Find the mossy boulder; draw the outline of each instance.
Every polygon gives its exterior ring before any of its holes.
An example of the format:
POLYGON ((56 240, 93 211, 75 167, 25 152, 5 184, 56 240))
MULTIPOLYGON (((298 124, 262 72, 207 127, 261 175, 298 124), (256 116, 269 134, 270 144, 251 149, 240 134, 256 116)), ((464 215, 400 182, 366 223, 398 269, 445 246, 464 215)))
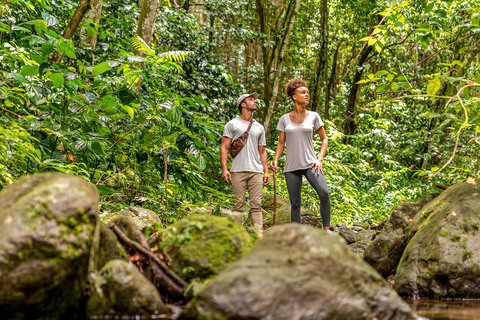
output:
POLYGON ((432 201, 425 205, 415 217, 410 230, 413 235, 404 251, 395 276, 395 288, 399 294, 406 296, 432 298, 462 298, 476 299, 480 298, 480 190, 479 179, 475 185, 463 183, 452 186, 432 201))
POLYGON ((141 231, 151 227, 155 224, 160 226, 162 223, 157 213, 151 210, 140 207, 130 207, 114 213, 106 212, 100 214, 101 220, 105 223, 109 222, 114 221, 119 217, 128 217, 132 219, 141 231))
POLYGON ((98 274, 94 273, 90 274, 90 297, 87 304, 87 315, 89 319, 95 316, 120 315, 124 317, 129 315, 133 316, 148 317, 165 313, 166 309, 159 293, 155 286, 139 272, 137 268, 127 261, 121 260, 110 260, 98 274))
POLYGON ((228 218, 209 215, 196 214, 185 218, 173 224, 163 235, 160 244, 161 249, 171 257, 173 271, 188 281, 194 278, 205 279, 220 272, 225 269, 228 264, 237 260, 252 248, 252 238, 244 228, 236 222, 228 218))
POLYGON ((437 194, 429 194, 422 197, 415 202, 405 202, 401 203, 394 208, 383 230, 365 250, 363 259, 375 268, 380 274, 386 278, 390 275, 394 274, 409 239, 408 234, 408 227, 415 216, 424 205, 439 195, 437 194))
POLYGON ((113 231, 108 228, 104 223, 100 223, 100 242, 96 254, 96 267, 93 271, 97 271, 104 267, 108 261, 116 259, 126 259, 127 257, 126 253, 123 247, 119 242, 116 236, 113 231))
POLYGON ((90 253, 98 220, 98 193, 93 185, 78 177, 59 173, 44 173, 21 178, 13 184, 4 188, 0 193, 0 309, 4 318, 25 318, 60 317, 68 313, 75 312, 83 296, 87 281, 90 253))
POLYGON ((350 252, 344 240, 337 236, 328 234, 323 230, 309 226, 297 224, 288 224, 274 227, 266 232, 263 240, 257 243, 254 248, 241 259, 233 264, 198 293, 197 297, 188 304, 179 319, 213 320, 236 319, 274 319, 279 320, 301 319, 305 320, 338 319, 413 319, 417 318, 410 308, 392 289, 387 283, 373 268, 350 252))

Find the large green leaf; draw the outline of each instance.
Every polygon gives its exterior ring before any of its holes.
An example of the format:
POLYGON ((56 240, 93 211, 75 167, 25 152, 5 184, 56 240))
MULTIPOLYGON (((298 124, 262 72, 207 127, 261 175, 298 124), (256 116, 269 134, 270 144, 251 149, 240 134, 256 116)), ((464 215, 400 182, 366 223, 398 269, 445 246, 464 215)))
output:
POLYGON ((134 109, 129 106, 121 104, 121 106, 129 115, 133 120, 134 117, 134 109))
POLYGON ((59 20, 52 15, 48 13, 44 12, 42 12, 42 16, 48 27, 49 26, 53 26, 57 24, 58 24, 59 20))
POLYGON ((94 76, 96 76, 105 72, 111 69, 107 62, 103 62, 93 67, 92 74, 94 76))
POLYGON ((72 40, 66 41, 68 40, 63 39, 57 43, 57 50, 61 53, 65 54, 68 57, 72 59, 75 59, 76 57, 72 40))
POLYGON ((20 74, 22 74, 24 76, 34 76, 38 75, 39 71, 39 67, 35 65, 26 65, 21 69, 20 74))
POLYGON ((103 155, 105 153, 100 143, 96 141, 95 141, 91 143, 91 148, 94 153, 98 155, 103 155))
POLYGON ((440 79, 436 78, 430 81, 429 82, 427 86, 427 94, 430 95, 434 95, 437 93, 441 86, 441 82, 440 79))
POLYGON ((57 88, 63 85, 64 83, 64 78, 62 74, 58 73, 54 73, 50 75, 49 78, 52 82, 55 88, 57 88))

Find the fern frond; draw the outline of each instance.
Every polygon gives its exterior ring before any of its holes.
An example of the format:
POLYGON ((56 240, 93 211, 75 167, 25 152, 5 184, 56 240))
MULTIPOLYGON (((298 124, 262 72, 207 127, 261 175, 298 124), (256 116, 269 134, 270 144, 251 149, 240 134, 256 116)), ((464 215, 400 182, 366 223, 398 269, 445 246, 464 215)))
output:
POLYGON ((138 51, 143 53, 148 56, 151 56, 155 55, 155 51, 148 46, 143 39, 137 36, 133 37, 130 40, 131 43, 133 48, 138 51))
POLYGON ((158 62, 167 62, 165 61, 174 62, 184 62, 188 56, 194 55, 193 54, 193 52, 189 51, 167 51, 169 52, 164 52, 159 54, 158 57, 158 62))

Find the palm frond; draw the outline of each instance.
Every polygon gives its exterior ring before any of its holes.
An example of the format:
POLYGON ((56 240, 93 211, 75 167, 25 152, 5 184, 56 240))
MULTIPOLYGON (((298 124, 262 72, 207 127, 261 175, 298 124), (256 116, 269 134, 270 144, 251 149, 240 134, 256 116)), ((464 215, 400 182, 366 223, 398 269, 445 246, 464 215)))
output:
POLYGON ((158 54, 159 62, 164 62, 168 61, 173 62, 185 62, 186 58, 189 56, 193 55, 193 52, 189 51, 167 51, 169 52, 165 52, 158 54))
POLYGON ((130 42, 135 50, 136 50, 143 53, 148 56, 152 56, 155 55, 155 50, 151 49, 145 42, 143 39, 137 36, 130 38, 130 42))

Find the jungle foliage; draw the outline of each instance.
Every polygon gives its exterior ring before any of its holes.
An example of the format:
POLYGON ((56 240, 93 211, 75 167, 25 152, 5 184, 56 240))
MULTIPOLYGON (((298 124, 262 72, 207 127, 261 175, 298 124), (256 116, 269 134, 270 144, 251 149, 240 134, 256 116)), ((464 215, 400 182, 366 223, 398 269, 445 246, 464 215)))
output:
MULTIPOLYGON (((235 100, 239 93, 257 91, 261 97, 257 118, 263 121, 270 107, 272 118, 267 128, 269 150, 275 150, 277 119, 293 107, 281 90, 287 80, 298 75, 309 82, 311 92, 318 88, 312 109, 318 111, 325 120, 329 143, 325 165, 332 201, 333 222, 377 221, 386 217, 397 203, 435 190, 435 184, 450 185, 480 175, 480 83, 480 1, 311 0, 301 0, 298 13, 293 15, 295 0, 206 0, 201 3, 179 0, 159 2, 151 39, 142 39, 136 32, 141 14, 140 3, 117 0, 100 1, 101 11, 98 21, 83 19, 73 37, 66 36, 65 30, 80 3, 94 0, 6 0, 0 6, 0 189, 26 174, 48 171, 59 171, 78 175, 95 184, 101 193, 103 210, 113 210, 134 204, 159 212, 165 224, 173 222, 194 206, 227 207, 231 200, 229 187, 222 182, 219 161, 219 147, 224 123, 236 116, 235 100), (84 36, 96 36, 96 43, 81 41, 84 36), (291 33, 287 27, 293 16, 294 22, 291 33), (273 93, 278 82, 278 95, 273 93)), ((305 187, 304 206, 318 214, 319 204, 311 188, 305 187)), ((279 194, 288 197, 282 173, 277 176, 279 194)), ((273 192, 270 184, 265 192, 273 192)))

